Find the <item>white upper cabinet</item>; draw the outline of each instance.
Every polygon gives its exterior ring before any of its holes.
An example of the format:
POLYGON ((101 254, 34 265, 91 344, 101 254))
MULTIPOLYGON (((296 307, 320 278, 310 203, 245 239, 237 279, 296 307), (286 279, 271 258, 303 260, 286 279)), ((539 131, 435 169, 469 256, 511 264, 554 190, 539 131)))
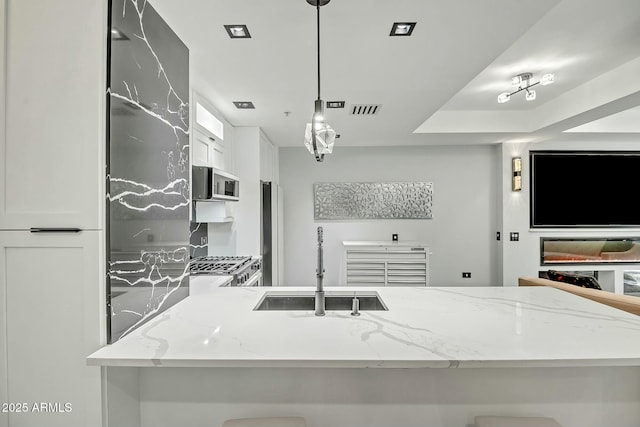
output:
POLYGON ((225 132, 228 128, 223 121, 214 114, 215 110, 209 102, 196 92, 193 92, 193 99, 194 106, 193 111, 195 119, 193 127, 192 148, 192 164, 196 166, 207 166, 216 168, 222 170, 226 170, 225 155, 225 132))
MULTIPOLYGON (((89 25, 83 26, 82 37, 60 37, 60 22, 69 22, 69 12, 74 6, 64 7, 47 2, 38 2, 38 13, 34 13, 33 2, 8 1, 6 21, 2 20, 0 47, 0 101, 3 132, 0 139, 0 229, 24 229, 34 227, 75 227, 85 229, 101 229, 103 220, 105 159, 105 127, 106 47, 102 50, 96 46, 106 46, 106 34, 103 27, 89 25)), ((84 17, 85 22, 100 22, 104 13, 100 2, 94 1, 85 9, 91 9, 91 13, 84 17)))

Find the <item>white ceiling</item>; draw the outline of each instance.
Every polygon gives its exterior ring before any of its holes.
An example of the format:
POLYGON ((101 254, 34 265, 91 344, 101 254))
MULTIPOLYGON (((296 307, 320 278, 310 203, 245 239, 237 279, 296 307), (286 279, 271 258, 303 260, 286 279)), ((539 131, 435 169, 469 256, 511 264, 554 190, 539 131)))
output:
MULTIPOLYGON (((326 119, 340 135, 340 146, 466 144, 596 138, 607 132, 609 138, 633 140, 640 136, 639 104, 640 97, 640 0, 333 0, 321 9, 321 94, 324 101, 345 100, 348 108, 326 110, 326 119), (520 92, 507 104, 497 104, 497 94, 511 90, 510 77, 523 72, 534 72, 534 80, 549 72, 556 74, 554 85, 536 87, 538 100, 527 103, 520 92), (388 37, 394 21, 417 21, 412 37, 388 37), (376 116, 352 116, 348 107, 353 104, 383 104, 376 116)), ((306 122, 310 121, 317 92, 316 59, 316 9, 304 0, 153 0, 149 1, 190 49, 192 78, 233 126, 260 126, 272 142, 280 146, 301 146, 306 122), (229 39, 224 24, 247 24, 251 39, 229 39), (232 101, 253 101, 256 110, 236 110, 232 101)))

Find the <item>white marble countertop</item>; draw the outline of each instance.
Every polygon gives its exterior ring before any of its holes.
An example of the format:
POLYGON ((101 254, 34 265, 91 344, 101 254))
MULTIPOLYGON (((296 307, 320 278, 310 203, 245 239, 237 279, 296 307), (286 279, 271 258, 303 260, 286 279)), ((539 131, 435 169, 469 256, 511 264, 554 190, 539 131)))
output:
POLYGON ((232 276, 199 275, 194 275, 189 277, 189 296, 197 296, 209 293, 211 291, 220 287, 229 285, 233 278, 232 276))
POLYGON ((101 348, 86 359, 89 365, 150 367, 155 366, 186 367, 375 367, 382 368, 626 366, 640 366, 640 317, 553 288, 541 287, 487 287, 325 288, 327 293, 378 292, 389 311, 363 311, 359 317, 350 316, 349 311, 328 311, 325 317, 316 317, 312 311, 253 311, 265 293, 312 293, 314 288, 264 287, 219 287, 202 294, 190 296, 115 343, 101 348))
POLYGON ((411 247, 423 247, 425 246, 422 242, 405 240, 403 241, 393 241, 343 241, 343 246, 347 247, 376 246, 388 246, 411 247))

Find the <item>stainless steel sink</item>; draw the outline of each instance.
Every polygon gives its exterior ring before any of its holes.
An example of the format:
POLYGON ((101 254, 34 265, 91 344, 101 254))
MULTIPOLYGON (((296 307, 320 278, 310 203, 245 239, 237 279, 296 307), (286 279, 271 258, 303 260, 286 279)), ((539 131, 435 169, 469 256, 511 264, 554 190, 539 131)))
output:
MULTIPOLYGON (((313 294, 301 294, 297 295, 280 293, 267 293, 260 301, 254 310, 259 311, 285 311, 290 310, 313 311, 315 307, 315 300, 313 294)), ((387 307, 376 293, 363 293, 355 295, 359 301, 359 311, 388 311, 387 307)), ((332 310, 351 311, 354 296, 352 292, 351 294, 327 295, 325 297, 326 310, 332 310)))

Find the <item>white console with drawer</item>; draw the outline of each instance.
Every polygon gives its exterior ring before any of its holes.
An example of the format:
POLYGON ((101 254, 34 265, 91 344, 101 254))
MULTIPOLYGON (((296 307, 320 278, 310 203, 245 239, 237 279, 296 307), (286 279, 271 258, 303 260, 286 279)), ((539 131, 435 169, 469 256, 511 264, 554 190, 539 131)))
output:
POLYGON ((390 241, 342 241, 345 248, 346 286, 429 286, 429 250, 422 243, 413 241, 394 242, 390 241))

